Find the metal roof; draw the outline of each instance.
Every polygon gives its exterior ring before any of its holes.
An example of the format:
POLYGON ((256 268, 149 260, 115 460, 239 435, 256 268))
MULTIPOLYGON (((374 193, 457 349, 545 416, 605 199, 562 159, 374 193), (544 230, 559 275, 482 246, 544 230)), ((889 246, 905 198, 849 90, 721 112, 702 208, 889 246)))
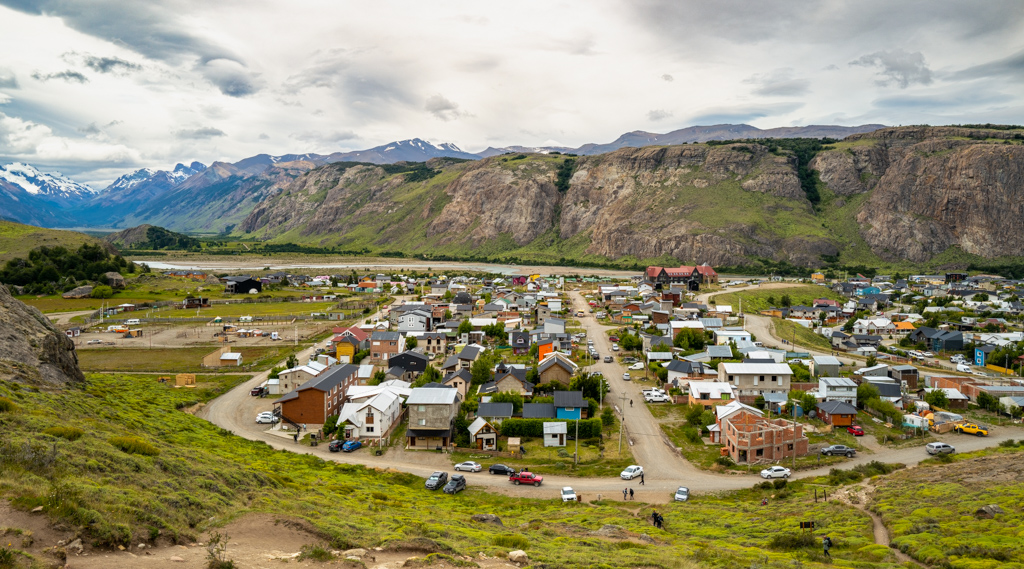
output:
POLYGON ((451 404, 456 401, 458 394, 458 390, 451 388, 417 388, 412 390, 411 394, 407 400, 407 405, 422 404, 451 404))

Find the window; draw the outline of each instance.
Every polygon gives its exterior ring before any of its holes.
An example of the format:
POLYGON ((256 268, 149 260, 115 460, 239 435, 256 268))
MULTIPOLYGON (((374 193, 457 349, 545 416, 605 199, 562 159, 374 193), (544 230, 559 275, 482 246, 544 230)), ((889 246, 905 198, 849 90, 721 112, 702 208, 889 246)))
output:
POLYGON ((424 405, 418 405, 417 407, 417 411, 421 412, 425 412, 426 410, 426 406, 424 405))
POLYGON ((721 399, 726 400, 730 399, 730 393, 726 392, 723 392, 721 395, 721 399))
POLYGON ((765 380, 765 376, 761 375, 760 377, 759 375, 759 381, 763 381, 765 380))
POLYGON ((772 376, 772 381, 774 382, 778 380, 777 376, 772 375, 774 376, 772 376))
POLYGON ((367 433, 373 433, 374 431, 374 427, 366 427, 365 429, 367 433))
POLYGON ((787 450, 792 451, 794 450, 794 444, 790 443, 787 446, 787 450))
POLYGON ((419 419, 418 424, 420 426, 425 426, 426 421, 424 420, 426 419, 419 419))
POLYGON ((729 375, 728 377, 728 381, 734 381, 734 377, 733 375, 729 375))

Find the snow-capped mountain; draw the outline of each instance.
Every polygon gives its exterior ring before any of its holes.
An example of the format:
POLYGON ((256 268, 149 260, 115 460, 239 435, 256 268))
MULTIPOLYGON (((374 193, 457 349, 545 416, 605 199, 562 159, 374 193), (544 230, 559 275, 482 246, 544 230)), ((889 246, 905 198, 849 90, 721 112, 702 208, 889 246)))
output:
POLYGON ((22 163, 14 163, 4 166, 0 166, 0 183, 8 186, 8 190, 14 193, 19 189, 30 195, 57 201, 73 201, 90 197, 97 193, 94 189, 88 186, 74 181, 57 172, 51 173, 44 173, 30 165, 22 163))
POLYGON ((331 154, 324 158, 324 162, 354 161, 381 164, 393 163, 401 161, 420 162, 439 157, 450 157, 475 160, 480 159, 477 155, 465 152, 453 144, 449 143, 434 144, 417 138, 406 140, 398 141, 365 150, 331 154))
POLYGON ((143 168, 122 176, 118 178, 105 189, 105 191, 124 191, 129 190, 141 184, 158 180, 165 185, 175 186, 183 182, 192 176, 204 170, 206 166, 199 162, 193 162, 188 166, 178 163, 172 171, 156 170, 149 168, 143 168))

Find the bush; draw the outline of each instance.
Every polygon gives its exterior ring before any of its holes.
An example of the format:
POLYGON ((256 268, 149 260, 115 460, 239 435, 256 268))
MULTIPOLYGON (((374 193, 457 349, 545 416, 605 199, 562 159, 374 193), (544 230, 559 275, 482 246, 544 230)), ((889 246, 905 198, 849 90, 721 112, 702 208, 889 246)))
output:
POLYGON ((774 489, 776 489, 780 490, 786 487, 787 485, 787 480, 783 479, 775 479, 772 484, 774 489))
POLYGON ((858 482, 863 478, 863 474, 855 470, 847 470, 832 468, 827 478, 830 485, 836 486, 845 484, 858 482))
POLYGON ((780 550, 794 550, 809 547, 814 547, 818 544, 815 537, 812 533, 802 532, 797 534, 789 533, 777 534, 773 536, 768 545, 769 548, 780 550))
POLYGON ((109 286, 105 285, 100 285, 94 287, 90 295, 92 298, 103 299, 111 298, 114 293, 113 289, 109 286))
POLYGON ((76 427, 64 427, 56 426, 45 429, 43 432, 48 435, 63 438, 72 441, 76 441, 84 434, 83 430, 76 427))
POLYGON ((905 467, 905 465, 897 463, 889 464, 874 460, 868 463, 856 466, 852 470, 861 474, 865 477, 870 477, 880 475, 885 475, 905 467))
POLYGON ((150 443, 137 437, 129 436, 116 436, 107 440, 110 444, 129 454, 137 454, 147 456, 156 456, 160 453, 159 449, 150 443))
MULTIPOLYGON (((502 437, 531 437, 538 438, 543 437, 543 424, 551 420, 539 419, 525 419, 511 418, 502 422, 500 429, 502 437)), ((580 439, 601 437, 602 419, 588 419, 579 421, 579 431, 578 435, 580 439)), ((567 429, 569 433, 576 434, 576 421, 567 420, 567 429)))
POLYGON ((683 429, 684 436, 690 443, 701 443, 701 437, 700 430, 697 428, 692 426, 688 426, 683 429))
POLYGON ((8 398, 4 397, 0 397, 0 412, 9 412, 14 413, 17 409, 17 405, 12 401, 8 398))
POLYGON ((495 535, 492 541, 492 544, 497 547, 507 548, 511 550, 524 550, 529 546, 530 542, 526 537, 519 535, 495 535))
POLYGON ((329 547, 321 544, 306 544, 308 545, 303 545, 297 558, 298 561, 307 560, 311 560, 321 562, 325 562, 333 560, 334 556, 329 547))
POLYGON ((764 481, 755 485, 755 489, 756 488, 763 490, 770 490, 774 489, 774 484, 770 481, 764 481))
POLYGON ((720 456, 715 459, 716 464, 726 467, 730 467, 735 465, 734 461, 728 456, 720 456))
POLYGON ((0 547, 0 569, 6 569, 10 568, 13 569, 16 565, 16 554, 14 550, 4 547, 0 547))
POLYGON ((602 425, 606 426, 610 426, 614 424, 614 415, 611 407, 607 407, 609 408, 605 408, 601 415, 601 419, 602 425))
POLYGON ((1012 448, 1016 446, 1014 439, 1006 439, 1008 440, 1001 441, 999 444, 1000 447, 1008 448, 1012 448))

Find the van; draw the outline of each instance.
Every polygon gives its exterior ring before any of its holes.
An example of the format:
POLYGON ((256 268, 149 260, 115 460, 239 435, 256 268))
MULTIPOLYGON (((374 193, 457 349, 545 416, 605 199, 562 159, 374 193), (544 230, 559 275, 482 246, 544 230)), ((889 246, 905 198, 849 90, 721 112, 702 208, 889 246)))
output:
POLYGON ((249 323, 253 322, 253 317, 251 316, 241 316, 243 317, 239 317, 239 322, 244 323, 249 323))
POLYGON ((278 332, 271 332, 270 336, 271 340, 279 340, 281 339, 278 332))
POLYGON ((972 371, 970 366, 966 364, 962 363, 957 363, 956 367, 956 371, 959 372, 965 373, 969 373, 972 371))
POLYGON ((142 324, 140 319, 132 318, 134 319, 128 319, 125 324, 128 326, 138 325, 142 324))

